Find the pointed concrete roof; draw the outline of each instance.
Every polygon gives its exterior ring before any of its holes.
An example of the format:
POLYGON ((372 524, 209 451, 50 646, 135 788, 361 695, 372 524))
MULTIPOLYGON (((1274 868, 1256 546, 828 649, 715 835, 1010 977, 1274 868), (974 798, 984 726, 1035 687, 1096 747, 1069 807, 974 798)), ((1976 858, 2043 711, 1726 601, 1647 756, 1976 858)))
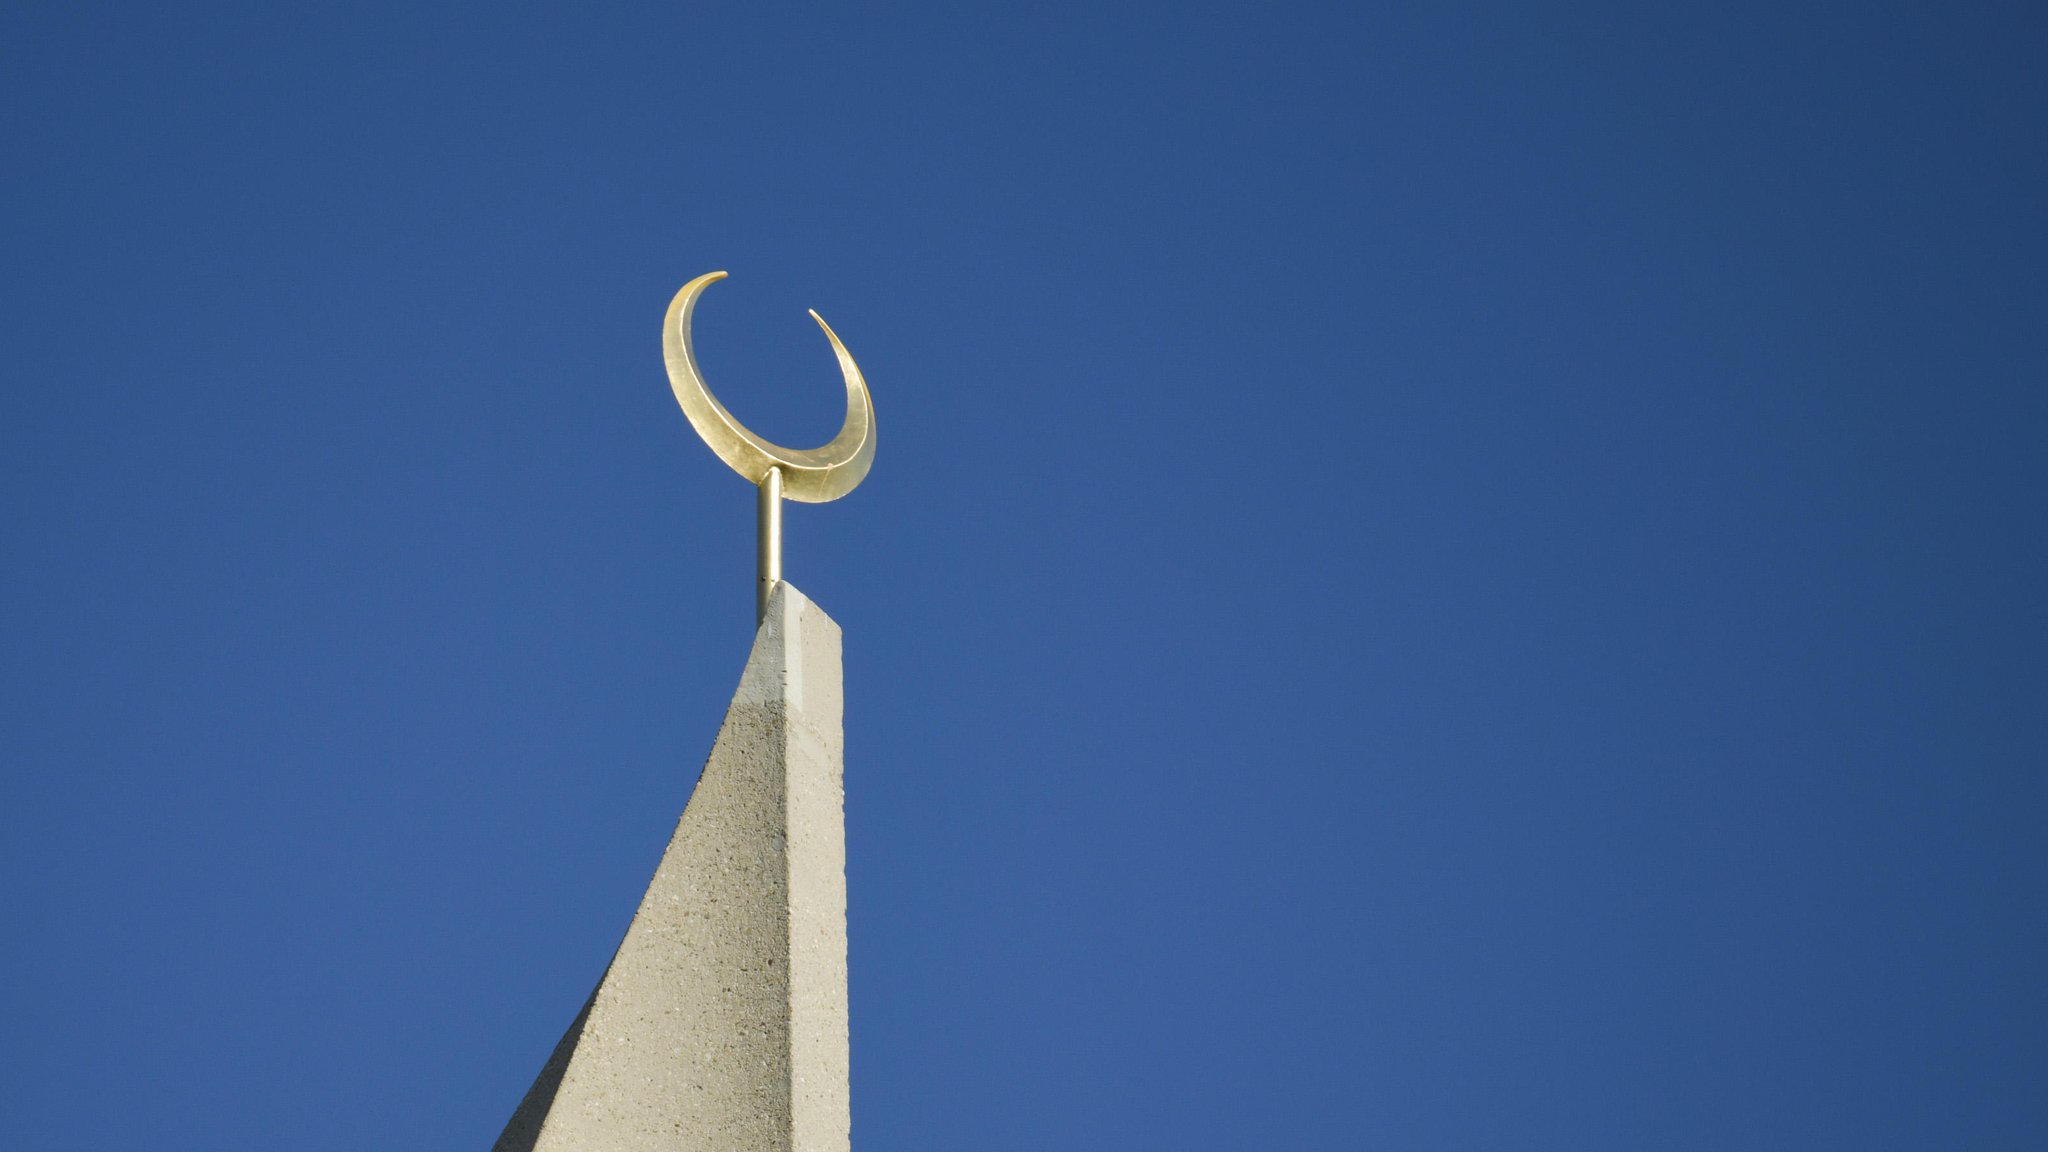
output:
POLYGON ((651 883, 611 963, 493 1148, 495 1152, 639 1152, 645 1150, 844 1152, 850 1146, 840 630, 832 620, 786 582, 777 587, 713 750, 651 883))

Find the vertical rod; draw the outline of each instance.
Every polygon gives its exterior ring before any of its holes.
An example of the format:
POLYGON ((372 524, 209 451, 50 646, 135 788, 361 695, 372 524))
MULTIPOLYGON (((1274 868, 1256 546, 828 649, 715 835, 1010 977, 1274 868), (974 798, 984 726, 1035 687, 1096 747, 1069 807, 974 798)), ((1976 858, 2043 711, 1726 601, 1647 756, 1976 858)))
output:
POLYGON ((782 559, 782 475, 779 468, 771 467, 760 482, 757 517, 758 538, 757 553, 757 626, 765 619, 770 597, 781 577, 782 559))

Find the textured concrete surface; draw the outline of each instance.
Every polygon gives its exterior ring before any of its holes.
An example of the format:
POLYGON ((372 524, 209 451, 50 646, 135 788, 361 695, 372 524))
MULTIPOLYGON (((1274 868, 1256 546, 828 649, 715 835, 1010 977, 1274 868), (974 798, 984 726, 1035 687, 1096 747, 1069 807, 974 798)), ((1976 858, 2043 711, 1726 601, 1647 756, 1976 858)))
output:
POLYGON ((777 588, 709 760, 627 933, 603 977, 494 1146, 494 1152, 639 1152, 643 1150, 846 1152, 850 1138, 844 852, 841 639, 837 625, 786 582, 777 588))

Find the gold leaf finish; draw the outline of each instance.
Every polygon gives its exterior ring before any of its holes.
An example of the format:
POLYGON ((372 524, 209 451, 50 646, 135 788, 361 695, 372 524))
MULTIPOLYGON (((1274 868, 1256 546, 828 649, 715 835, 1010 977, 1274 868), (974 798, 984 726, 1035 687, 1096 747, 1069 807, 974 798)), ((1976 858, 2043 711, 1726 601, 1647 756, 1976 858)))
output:
POLYGON ((831 442, 814 450, 789 449, 768 442, 741 425, 713 395, 699 370, 691 341, 691 315, 698 298, 709 284, 727 276, 723 271, 705 274, 686 284, 672 300, 664 322, 662 347, 674 396, 695 429, 720 459, 753 484, 761 485, 772 469, 781 471, 781 495, 800 502, 823 503, 844 496, 866 478, 876 449, 873 404, 859 368, 834 332, 814 310, 810 313, 830 341, 845 379, 848 411, 841 429, 831 442))

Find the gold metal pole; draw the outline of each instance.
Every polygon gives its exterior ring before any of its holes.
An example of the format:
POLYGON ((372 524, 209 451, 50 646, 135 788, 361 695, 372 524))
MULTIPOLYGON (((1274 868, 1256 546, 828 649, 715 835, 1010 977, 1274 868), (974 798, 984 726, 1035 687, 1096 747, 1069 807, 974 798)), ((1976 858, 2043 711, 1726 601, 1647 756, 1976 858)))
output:
POLYGON ((770 467, 760 482, 757 517, 758 536, 757 553, 757 626, 764 620, 771 595, 781 578, 782 560, 782 543, 781 538, 783 478, 780 467, 770 467))

